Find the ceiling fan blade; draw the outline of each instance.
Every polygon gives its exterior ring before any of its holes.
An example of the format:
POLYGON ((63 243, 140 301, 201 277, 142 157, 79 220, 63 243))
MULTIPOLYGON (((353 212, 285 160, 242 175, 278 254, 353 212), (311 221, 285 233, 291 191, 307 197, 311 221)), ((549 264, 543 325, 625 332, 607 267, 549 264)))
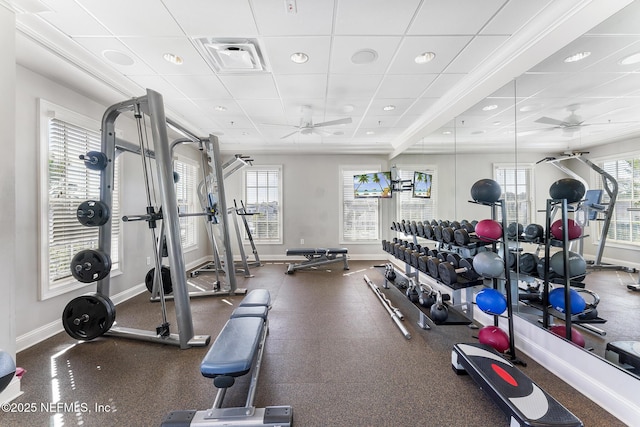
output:
POLYGON ((352 122, 352 118, 351 117, 347 117, 347 118, 340 119, 329 121, 314 124, 313 127, 319 127, 336 125, 353 123, 352 122))
POLYGON ((317 134, 325 137, 333 135, 333 133, 326 130, 320 129, 313 129, 313 133, 317 134))
POLYGON ((297 130, 293 132, 281 137, 280 139, 285 139, 299 132, 299 130, 297 130))
POLYGON ((559 120, 547 117, 542 117, 536 120, 535 121, 535 122, 545 124, 557 126, 564 126, 568 125, 568 123, 564 121, 559 120))

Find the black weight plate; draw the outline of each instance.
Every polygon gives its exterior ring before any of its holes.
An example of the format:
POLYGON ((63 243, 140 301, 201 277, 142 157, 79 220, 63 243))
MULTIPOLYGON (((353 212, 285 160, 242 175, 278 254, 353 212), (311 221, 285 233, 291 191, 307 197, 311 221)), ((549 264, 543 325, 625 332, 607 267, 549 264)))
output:
POLYGON ((68 334, 73 338, 81 340, 91 340, 100 336, 106 332, 113 324, 115 320, 115 308, 109 299, 97 294, 89 294, 75 298, 68 303, 63 311, 62 318, 63 327, 68 334))
POLYGON ((434 219, 432 221, 431 219, 430 225, 433 227, 439 225, 438 221, 434 219))
POLYGON ((108 206, 103 202, 95 200, 87 200, 79 205, 77 209, 76 216, 78 220, 82 225, 90 227, 101 226, 107 223, 110 217, 110 212, 108 206))
POLYGON ((424 225, 421 223, 423 222, 418 222, 416 226, 416 232, 417 236, 422 237, 427 237, 425 236, 424 225))
POLYGON ((438 277, 438 266, 441 262, 436 258, 429 258, 427 262, 427 264, 428 274, 435 279, 439 278, 438 277))
POLYGON ((91 170, 101 170, 105 169, 108 163, 107 157, 104 153, 97 151, 89 151, 84 157, 85 166, 91 170))
POLYGON ((418 257, 418 270, 428 274, 428 271, 427 262, 429 258, 429 257, 425 255, 418 257))
POLYGON ((412 221, 410 225, 411 234, 416 235, 417 235, 417 225, 416 221, 412 221))
MULTIPOLYGON (((172 282, 171 278, 170 269, 168 266, 161 266, 161 279, 162 281, 164 294, 167 295, 172 293, 172 282)), ((151 268, 147 273, 145 277, 145 284, 149 292, 152 293, 153 289, 153 283, 155 272, 155 268, 151 268)))
POLYGON ((529 224, 524 231, 524 236, 526 240, 530 241, 534 241, 543 239, 544 235, 544 230, 542 226, 538 224, 529 224))
POLYGON ((434 237, 436 241, 442 242, 443 240, 442 232, 443 228, 442 226, 437 226, 435 227, 434 228, 434 237))
POLYGON ((439 222, 439 225, 443 227, 444 229, 444 227, 448 227, 450 226, 450 222, 447 220, 443 220, 439 222))
POLYGON ((511 239, 516 239, 522 234, 524 230, 522 224, 514 222, 513 222, 508 225, 507 230, 507 237, 511 239))
POLYGON ((435 249, 432 249, 427 252, 427 254, 428 256, 433 257, 437 257, 438 253, 439 252, 435 249))
POLYGON ((429 225, 425 225, 424 228, 424 233, 426 238, 431 240, 435 240, 433 226, 429 225))
POLYGON ((473 258, 463 258, 459 260, 458 265, 459 268, 463 268, 467 269, 467 272, 475 272, 473 269, 473 258))
POLYGON ((454 241, 454 229, 451 227, 443 227, 442 232, 442 238, 445 243, 450 243, 454 241))
POLYGON ((448 253, 446 257, 446 261, 451 264, 454 268, 458 268, 461 258, 458 254, 454 253, 448 253))
POLYGON ((516 266, 516 257, 515 253, 511 251, 507 251, 507 255, 506 264, 507 268, 512 269, 514 269, 516 266))
POLYGON ((529 253, 524 253, 520 255, 519 266, 520 271, 527 274, 533 274, 537 271, 538 258, 535 254, 529 253))
POLYGON ((78 252, 71 261, 71 273, 75 279, 83 283, 89 283, 103 279, 109 274, 111 267, 111 261, 108 255, 102 251, 98 250, 89 249, 78 252))
POLYGON ((454 231, 454 237, 455 243, 459 246, 464 246, 470 243, 470 240, 469 233, 463 228, 454 231))
POLYGON ((447 285, 451 285, 457 282, 457 275, 455 269, 452 265, 447 262, 443 262, 438 265, 438 270, 439 276, 441 281, 447 285))
POLYGON ((454 229, 454 230, 457 229, 461 228, 461 223, 457 221, 452 221, 450 225, 450 227, 454 229))

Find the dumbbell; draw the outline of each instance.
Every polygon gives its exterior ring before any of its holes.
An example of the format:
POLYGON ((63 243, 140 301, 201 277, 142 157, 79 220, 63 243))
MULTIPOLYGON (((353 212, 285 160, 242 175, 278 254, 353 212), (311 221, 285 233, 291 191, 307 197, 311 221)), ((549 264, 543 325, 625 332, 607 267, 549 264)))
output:
POLYGON ((537 274, 537 268, 539 260, 535 254, 529 253, 520 254, 518 266, 519 268, 519 272, 527 274, 537 274))
POLYGON ((454 230, 457 229, 461 228, 461 223, 457 221, 453 220, 455 221, 451 221, 450 226, 450 227, 454 229, 454 230))
POLYGON ((442 241, 445 243, 451 243, 455 241, 454 236, 455 229, 452 227, 443 227, 441 232, 442 234, 442 241))
POLYGON ((443 227, 449 227, 450 225, 450 221, 446 220, 440 220, 438 224, 439 225, 443 227))
POLYGON ((421 237, 425 237, 424 224, 420 221, 419 220, 416 224, 416 232, 417 236, 421 237))
POLYGON ((544 229, 541 225, 537 224, 529 224, 524 230, 524 240, 531 242, 541 242, 544 238, 544 229))
POLYGON ((524 230, 524 228, 522 224, 515 222, 513 222, 508 225, 507 230, 507 238, 510 239, 514 240, 518 240, 521 235, 523 234, 524 230))
POLYGON ((430 222, 430 224, 432 227, 435 226, 439 225, 438 221, 434 219, 433 218, 430 222))
POLYGON ((410 226, 410 231, 412 235, 417 235, 417 225, 416 221, 411 221, 410 226))
POLYGON ((444 253, 442 252, 437 254, 437 257, 430 258, 426 261, 427 267, 427 274, 428 274, 435 279, 439 279, 439 265, 443 263, 448 264, 454 267, 454 268, 458 267, 460 260, 460 256, 456 254, 450 253, 444 253))
POLYGON ((435 226, 425 224, 424 227, 424 237, 430 240, 435 240, 434 236, 434 232, 433 227, 435 226))
POLYGON ((439 242, 443 242, 443 233, 442 235, 443 226, 438 225, 438 226, 433 227, 433 231, 435 240, 439 242))
POLYGON ((458 268, 454 267, 451 263, 446 262, 442 262, 438 265, 438 269, 439 277, 442 282, 447 285, 451 285, 457 283, 459 274, 469 274, 469 278, 477 278, 479 277, 473 268, 473 260, 468 258, 459 260, 458 268))

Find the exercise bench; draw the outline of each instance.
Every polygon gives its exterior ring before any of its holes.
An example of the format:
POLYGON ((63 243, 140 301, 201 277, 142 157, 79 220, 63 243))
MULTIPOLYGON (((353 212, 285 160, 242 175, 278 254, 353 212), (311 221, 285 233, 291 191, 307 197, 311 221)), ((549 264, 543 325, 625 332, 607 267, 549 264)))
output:
POLYGON ((162 421, 161 427, 178 427, 195 426, 200 427, 223 426, 274 426, 289 427, 292 423, 292 406, 270 406, 258 409, 253 406, 268 327, 268 313, 271 301, 269 291, 262 289, 257 289, 248 293, 231 315, 202 361, 200 367, 201 373, 204 377, 213 379, 214 386, 218 389, 213 405, 210 409, 197 411, 193 410, 172 411, 162 421), (251 372, 246 404, 242 407, 222 407, 226 392, 235 382, 235 378, 243 376, 251 372))
POLYGON ((298 248, 296 249, 287 249, 286 254, 288 256, 303 256, 308 260, 297 263, 290 263, 286 272, 287 274, 291 274, 297 270, 308 269, 312 269, 320 266, 342 261, 344 265, 344 270, 349 270, 347 258, 348 251, 347 248, 318 248, 314 249, 310 248, 298 248))

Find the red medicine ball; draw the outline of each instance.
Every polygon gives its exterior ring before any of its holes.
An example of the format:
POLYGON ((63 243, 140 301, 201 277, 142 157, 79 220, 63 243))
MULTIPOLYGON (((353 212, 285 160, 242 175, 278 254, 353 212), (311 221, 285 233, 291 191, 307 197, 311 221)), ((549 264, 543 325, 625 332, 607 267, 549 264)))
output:
POLYGON ((507 333, 500 328, 496 326, 485 326, 479 330, 478 337, 480 343, 489 345, 498 351, 498 352, 503 353, 510 348, 509 338, 507 333))
POLYGON ((475 232, 479 239, 483 241, 491 241, 498 240, 503 236, 502 227, 499 222, 489 219, 485 219, 478 222, 475 228, 475 232))
MULTIPOLYGON (((568 227, 567 234, 569 240, 575 239, 581 236, 582 232, 581 228, 573 219, 568 219, 568 227)), ((554 221, 551 227, 550 231, 554 238, 560 240, 563 238, 563 234, 562 219, 557 219, 559 220, 554 221)))
MULTIPOLYGON (((584 348, 586 344, 584 336, 578 331, 574 328, 571 328, 571 332, 572 342, 577 345, 584 348)), ((550 331, 555 334, 564 338, 566 337, 566 325, 555 325, 550 328, 550 331)))

